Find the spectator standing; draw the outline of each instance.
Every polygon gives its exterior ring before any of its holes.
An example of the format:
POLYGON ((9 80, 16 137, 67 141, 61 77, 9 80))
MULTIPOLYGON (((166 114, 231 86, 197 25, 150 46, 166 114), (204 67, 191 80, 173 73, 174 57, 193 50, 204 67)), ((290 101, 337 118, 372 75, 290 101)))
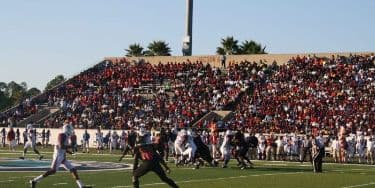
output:
POLYGON ((18 128, 17 127, 16 134, 16 144, 19 145, 20 143, 20 132, 18 128))
POLYGON ((70 137, 71 144, 72 152, 75 153, 78 151, 77 148, 77 137, 74 131, 73 131, 72 135, 70 137))
POLYGON ((83 144, 82 142, 83 148, 83 153, 87 152, 88 154, 89 152, 89 145, 90 135, 87 130, 86 128, 85 131, 86 132, 84 132, 82 140, 83 140, 83 144))
POLYGON ((5 147, 6 139, 6 132, 5 128, 2 128, 1 133, 1 141, 2 147, 5 147))
POLYGON ((41 134, 42 140, 42 145, 44 149, 46 147, 45 142, 46 134, 45 129, 43 129, 41 134))
POLYGON ((220 57, 221 65, 223 68, 226 68, 226 56, 225 55, 221 55, 220 57))
POLYGON ((15 151, 16 140, 15 139, 15 133, 13 129, 13 128, 12 126, 8 132, 7 137, 7 138, 9 146, 9 150, 11 151, 15 151))
POLYGON ((50 130, 48 129, 46 133, 46 146, 50 145, 49 144, 50 136, 50 130))

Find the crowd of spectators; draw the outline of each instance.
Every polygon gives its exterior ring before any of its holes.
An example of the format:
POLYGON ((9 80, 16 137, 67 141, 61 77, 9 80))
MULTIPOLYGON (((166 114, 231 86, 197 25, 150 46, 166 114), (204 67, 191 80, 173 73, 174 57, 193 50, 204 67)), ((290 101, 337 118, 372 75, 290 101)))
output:
POLYGON ((48 104, 60 107, 61 111, 44 122, 44 127, 58 127, 64 119, 70 119, 76 128, 95 128, 99 126, 104 128, 129 129, 133 127, 144 126, 155 128, 163 125, 170 127, 187 127, 208 112, 214 110, 220 110, 224 109, 236 101, 240 93, 248 88, 250 83, 248 73, 239 66, 231 68, 226 75, 220 69, 201 62, 194 62, 170 63, 154 65, 147 63, 131 63, 124 61, 115 64, 108 62, 83 73, 74 78, 64 85, 48 93, 48 104))
POLYGON ((345 57, 333 56, 330 58, 322 58, 310 56, 292 58, 287 64, 271 67, 273 73, 268 76, 264 82, 254 82, 254 87, 251 95, 245 95, 241 98, 241 102, 237 105, 234 118, 232 124, 239 126, 245 126, 257 132, 294 133, 313 133, 319 130, 323 131, 327 134, 337 135, 337 131, 340 126, 344 126, 349 132, 374 130, 375 126, 375 73, 374 56, 354 56, 345 57))
MULTIPOLYGON (((363 56, 354 55, 347 57, 333 56, 329 58, 324 58, 312 56, 302 57, 295 57, 285 64, 279 65, 275 63, 268 65, 263 63, 245 62, 229 65, 225 70, 198 62, 171 62, 154 65, 144 62, 128 62, 124 59, 115 63, 105 61, 85 71, 54 89, 46 92, 42 95, 45 102, 50 106, 58 106, 60 111, 47 119, 42 123, 42 127, 50 128, 59 127, 65 119, 70 119, 76 128, 94 128, 98 127, 120 129, 128 129, 139 126, 146 126, 150 128, 165 127, 189 127, 204 115, 213 110, 234 110, 234 116, 226 125, 238 127, 246 127, 255 132, 296 133, 307 133, 322 130, 329 134, 336 134, 339 127, 343 125, 350 131, 374 129, 375 124, 375 68, 373 55, 363 56)), ((15 122, 36 112, 38 103, 28 99, 15 108, 0 115, 1 122, 15 122)), ((198 122, 198 128, 206 128, 204 122, 198 122)))

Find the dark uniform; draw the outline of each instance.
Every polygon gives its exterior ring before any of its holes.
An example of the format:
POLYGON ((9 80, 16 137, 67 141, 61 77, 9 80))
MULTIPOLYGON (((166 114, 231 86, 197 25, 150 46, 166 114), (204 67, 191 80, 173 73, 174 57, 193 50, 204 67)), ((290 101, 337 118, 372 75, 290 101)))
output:
POLYGON ((324 144, 322 140, 316 138, 312 140, 312 145, 313 163, 313 169, 315 173, 321 173, 322 171, 322 161, 325 153, 324 144))
POLYGON ((171 187, 177 188, 178 187, 175 182, 171 179, 167 177, 163 169, 160 164, 161 164, 167 169, 165 170, 169 170, 169 169, 162 158, 161 157, 156 151, 158 146, 155 144, 139 144, 141 145, 137 145, 134 149, 135 159, 134 157, 133 172, 133 186, 136 188, 140 187, 139 186, 139 178, 141 177, 150 171, 154 172, 158 175, 160 179, 166 183, 171 187), (142 164, 138 166, 139 159, 140 160, 144 161, 143 162, 142 164))
POLYGON ((169 134, 165 132, 165 131, 162 127, 160 134, 158 143, 159 147, 158 146, 158 151, 161 157, 166 161, 168 161, 169 149, 168 142, 169 138, 169 134))
POLYGON ((196 145, 197 146, 196 157, 200 157, 201 158, 207 162, 211 165, 213 166, 217 166, 217 162, 215 161, 214 160, 210 153, 210 151, 207 145, 204 144, 200 135, 197 135, 193 137, 194 142, 196 145))
POLYGON ((128 135, 127 142, 128 140, 127 144, 128 143, 123 153, 123 156, 125 156, 129 151, 132 152, 132 156, 134 155, 133 150, 134 149, 137 137, 137 135, 135 131, 131 130, 131 131, 128 135))
POLYGON ((249 144, 250 143, 246 142, 244 135, 241 131, 237 131, 237 132, 234 137, 234 156, 237 160, 238 161, 241 168, 246 168, 246 166, 245 159, 251 166, 252 164, 252 163, 248 157, 246 156, 249 149, 249 144))

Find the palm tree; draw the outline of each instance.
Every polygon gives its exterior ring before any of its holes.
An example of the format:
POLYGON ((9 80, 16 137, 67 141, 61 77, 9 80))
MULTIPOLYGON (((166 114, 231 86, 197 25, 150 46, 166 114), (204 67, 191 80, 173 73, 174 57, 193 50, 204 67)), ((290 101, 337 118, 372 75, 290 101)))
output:
POLYGON ((160 41, 155 41, 151 42, 148 46, 148 50, 146 52, 145 50, 145 55, 148 56, 170 56, 171 54, 170 55, 171 50, 169 46, 168 46, 169 44, 164 41, 162 41, 158 40, 160 41))
POLYGON ((261 44, 256 42, 252 40, 248 41, 249 40, 246 40, 241 44, 240 49, 240 53, 243 54, 266 54, 265 49, 266 47, 264 46, 263 48, 261 44))
POLYGON ((127 52, 126 56, 131 57, 136 57, 143 56, 144 54, 143 47, 139 44, 135 43, 130 45, 129 45, 128 49, 125 49, 126 53, 127 52))
POLYGON ((231 37, 227 36, 229 37, 223 38, 221 40, 221 47, 217 47, 217 49, 216 53, 220 55, 229 55, 238 54, 239 52, 238 40, 235 40, 232 35, 231 37))

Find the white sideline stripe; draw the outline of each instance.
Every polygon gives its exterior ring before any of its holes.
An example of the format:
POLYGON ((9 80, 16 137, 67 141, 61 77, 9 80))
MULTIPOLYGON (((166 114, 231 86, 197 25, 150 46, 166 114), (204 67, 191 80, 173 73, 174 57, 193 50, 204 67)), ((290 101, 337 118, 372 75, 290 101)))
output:
POLYGON ((287 164, 265 164, 263 165, 270 166, 287 166, 287 164))
POLYGON ((15 181, 13 180, 9 179, 11 180, 4 180, 0 181, 0 183, 11 182, 15 181))
MULTIPOLYGON (((232 179, 243 178, 252 177, 265 176, 282 175, 286 175, 299 174, 304 172, 290 172, 288 173, 278 173, 262 174, 258 174, 243 176, 245 175, 241 176, 223 177, 219 178, 201 179, 191 180, 181 181, 175 182, 178 183, 186 183, 201 182, 212 181, 221 180, 232 179)), ((148 186, 159 185, 166 184, 161 182, 159 183, 143 184, 139 186, 148 186)), ((115 186, 111 188, 124 188, 133 187, 133 185, 128 185, 126 186, 115 186)))
POLYGON ((52 185, 54 186, 65 185, 69 184, 67 183, 61 182, 63 183, 56 183, 52 185))
POLYGON ((363 184, 355 185, 343 187, 341 188, 352 188, 359 187, 363 187, 371 185, 374 185, 375 183, 375 182, 369 182, 371 183, 363 184))

